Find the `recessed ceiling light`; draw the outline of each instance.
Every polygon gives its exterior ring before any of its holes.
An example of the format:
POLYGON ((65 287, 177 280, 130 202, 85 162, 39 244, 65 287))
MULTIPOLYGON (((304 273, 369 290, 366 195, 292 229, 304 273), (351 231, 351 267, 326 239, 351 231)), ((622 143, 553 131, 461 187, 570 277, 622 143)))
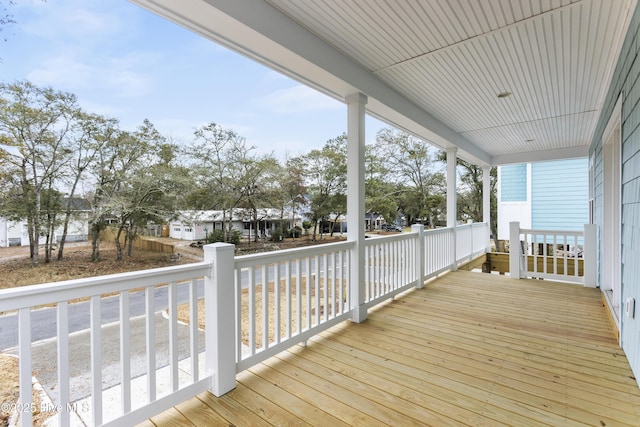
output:
POLYGON ((511 92, 502 92, 497 95, 498 98, 505 98, 511 95, 511 92))

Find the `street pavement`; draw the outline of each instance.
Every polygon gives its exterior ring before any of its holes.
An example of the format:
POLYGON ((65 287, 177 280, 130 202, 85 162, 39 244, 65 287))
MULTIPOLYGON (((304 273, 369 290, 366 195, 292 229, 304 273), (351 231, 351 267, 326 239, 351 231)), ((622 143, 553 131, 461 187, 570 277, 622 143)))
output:
MULTIPOLYGON (((69 335, 70 398, 72 402, 79 400, 91 394, 90 347, 90 330, 84 330, 69 335)), ((57 339, 49 339, 32 344, 32 363, 34 375, 53 402, 57 401, 58 394, 57 371, 57 339)), ((102 359, 102 384, 104 390, 120 383, 120 354, 119 323, 113 323, 102 327, 101 345, 102 359)), ((131 377, 136 378, 146 373, 145 322, 144 315, 136 318, 132 318, 130 323, 131 377)), ((169 322, 160 311, 155 314, 156 340, 155 346, 156 356, 156 370, 169 365, 169 322)), ((185 325, 178 323, 178 359, 182 360, 189 356, 189 328, 185 325)), ((199 351, 204 350, 204 334, 201 330, 198 334, 199 351)), ((18 354, 15 348, 6 352, 12 354, 18 354)))

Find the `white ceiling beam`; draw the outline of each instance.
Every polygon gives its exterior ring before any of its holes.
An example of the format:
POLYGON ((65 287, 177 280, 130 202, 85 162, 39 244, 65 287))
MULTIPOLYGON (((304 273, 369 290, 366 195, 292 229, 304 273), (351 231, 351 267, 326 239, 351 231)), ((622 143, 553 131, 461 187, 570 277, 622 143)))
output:
POLYGON ((536 162, 577 158, 586 158, 589 154, 589 146, 579 146, 577 147, 549 150, 497 155, 492 156, 492 165, 495 166, 511 164, 529 163, 536 162))

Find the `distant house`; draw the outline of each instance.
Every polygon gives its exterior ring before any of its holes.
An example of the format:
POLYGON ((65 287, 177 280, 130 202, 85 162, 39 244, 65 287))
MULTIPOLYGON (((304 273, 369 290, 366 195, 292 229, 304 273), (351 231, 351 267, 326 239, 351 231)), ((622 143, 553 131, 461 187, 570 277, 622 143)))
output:
MULTIPOLYGON (((226 222, 231 221, 231 228, 240 232, 244 238, 254 238, 257 232, 262 237, 269 238, 274 230, 279 230, 283 224, 285 229, 291 229, 294 223, 301 223, 301 218, 288 210, 283 211, 273 208, 258 209, 258 226, 256 231, 251 211, 247 209, 233 209, 233 217, 229 218, 227 213, 226 222)), ((223 210, 206 210, 200 211, 186 210, 178 212, 177 218, 169 223, 169 237, 184 240, 203 240, 207 234, 214 230, 223 230, 223 210)))
MULTIPOLYGON (((72 213, 68 226, 66 242, 86 241, 88 239, 89 225, 89 217, 92 210, 90 203, 86 199, 80 198, 66 198, 62 200, 64 207, 70 206, 72 213)), ((29 246, 29 238, 26 220, 13 221, 0 217, 0 247, 19 246, 29 246)), ((53 238, 55 242, 59 242, 64 232, 62 223, 55 228, 53 238)), ((39 243, 44 245, 45 241, 45 237, 41 236, 39 243)), ((59 219, 64 218, 61 213, 59 219)))
POLYGON ((584 158, 502 166, 498 167, 498 239, 509 240, 509 222, 519 220, 521 228, 548 230, 582 230, 585 224, 589 223, 589 183, 588 160, 584 158))
POLYGON ((365 229, 369 231, 378 229, 386 222, 383 216, 376 213, 365 213, 365 229))

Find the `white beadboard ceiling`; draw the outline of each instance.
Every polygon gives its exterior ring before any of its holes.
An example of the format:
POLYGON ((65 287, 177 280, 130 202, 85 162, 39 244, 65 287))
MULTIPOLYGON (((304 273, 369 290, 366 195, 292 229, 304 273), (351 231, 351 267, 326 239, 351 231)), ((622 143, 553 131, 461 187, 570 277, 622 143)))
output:
POLYGON ((167 0, 133 0, 138 4, 339 99, 357 91, 369 96, 367 108, 372 115, 415 134, 443 148, 458 147, 460 156, 481 164, 498 164, 586 155, 636 0, 293 0, 184 0, 178 3, 167 0), (503 92, 511 93, 507 98, 497 98, 503 92))

